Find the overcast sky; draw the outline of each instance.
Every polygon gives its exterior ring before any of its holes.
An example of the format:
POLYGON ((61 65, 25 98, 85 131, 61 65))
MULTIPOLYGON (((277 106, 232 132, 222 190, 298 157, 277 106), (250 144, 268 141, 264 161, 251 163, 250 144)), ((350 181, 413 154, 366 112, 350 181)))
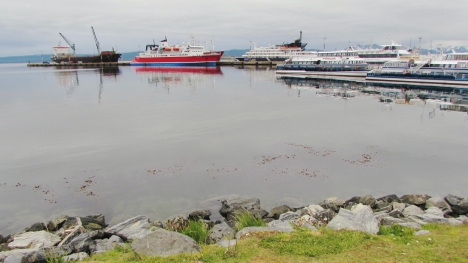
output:
POLYGON ((254 43, 260 46, 290 42, 299 36, 299 31, 303 31, 303 42, 308 43, 307 48, 323 48, 325 39, 326 50, 345 49, 349 44, 388 44, 391 39, 407 47, 419 45, 420 36, 422 48, 434 47, 440 44, 444 47, 462 45, 468 46, 466 24, 467 20, 468 0, 334 0, 324 1, 302 0, 216 0, 178 1, 164 0, 134 0, 130 1, 118 0, 42 0, 38 1, 26 0, 0 0, 0 56, 10 56, 52 53, 52 46, 59 44, 66 45, 59 32, 63 34, 76 45, 77 53, 96 53, 91 27, 95 29, 102 50, 110 50, 113 46, 120 52, 136 51, 154 40, 158 41, 167 36, 169 44, 183 44, 191 33, 202 43, 213 40, 216 50, 247 49, 254 43))

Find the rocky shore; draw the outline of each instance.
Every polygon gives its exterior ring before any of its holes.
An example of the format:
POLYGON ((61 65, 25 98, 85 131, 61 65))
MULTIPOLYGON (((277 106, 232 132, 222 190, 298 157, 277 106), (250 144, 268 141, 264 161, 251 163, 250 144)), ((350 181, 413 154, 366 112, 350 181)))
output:
MULTIPOLYGON (((352 197, 347 200, 331 197, 317 204, 295 208, 284 205, 273 208, 269 212, 261 208, 259 198, 239 197, 220 200, 222 206, 219 213, 223 216, 223 220, 210 221, 211 212, 207 210, 194 211, 188 215, 168 219, 164 222, 154 221, 143 215, 136 216, 113 226, 108 226, 103 215, 75 216, 61 216, 46 223, 36 223, 15 234, 4 236, 0 235, 0 262, 11 263, 19 263, 46 262, 54 257, 63 257, 66 261, 82 259, 94 254, 106 252, 118 246, 130 245, 135 252, 141 255, 158 256, 167 256, 183 253, 193 253, 201 250, 199 244, 189 237, 178 232, 189 224, 189 220, 202 220, 210 230, 205 243, 223 246, 232 246, 240 239, 252 232, 264 231, 285 232, 294 231, 294 225, 316 230, 321 227, 339 230, 344 229, 377 234, 380 226, 388 226, 394 224, 413 228, 418 230, 427 223, 435 223, 457 225, 468 223, 468 199, 450 195, 444 197, 412 194, 399 196, 392 194, 377 198, 370 195, 352 197), (262 219, 268 225, 260 227, 247 227, 238 231, 235 224, 235 215, 249 212, 258 219, 262 219)), ((428 234, 427 230, 415 231, 416 235, 428 234)))

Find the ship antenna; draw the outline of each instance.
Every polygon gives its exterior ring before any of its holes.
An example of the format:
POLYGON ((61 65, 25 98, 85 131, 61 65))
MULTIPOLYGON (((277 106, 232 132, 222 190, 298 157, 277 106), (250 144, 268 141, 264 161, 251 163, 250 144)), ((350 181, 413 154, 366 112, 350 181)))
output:
POLYGON ((302 31, 300 31, 300 39, 299 39, 301 43, 302 41, 302 31))

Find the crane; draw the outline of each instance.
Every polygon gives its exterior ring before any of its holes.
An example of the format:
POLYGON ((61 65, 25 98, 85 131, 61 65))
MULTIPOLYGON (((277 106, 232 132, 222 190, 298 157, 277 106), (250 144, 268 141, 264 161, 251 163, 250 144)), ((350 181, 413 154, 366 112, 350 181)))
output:
POLYGON ((59 33, 62 38, 66 41, 73 51, 74 56, 75 54, 75 44, 71 44, 71 40, 70 42, 62 33, 59 33))
POLYGON ((98 53, 99 54, 101 54, 100 49, 99 43, 98 41, 93 27, 91 26, 95 41, 98 53))

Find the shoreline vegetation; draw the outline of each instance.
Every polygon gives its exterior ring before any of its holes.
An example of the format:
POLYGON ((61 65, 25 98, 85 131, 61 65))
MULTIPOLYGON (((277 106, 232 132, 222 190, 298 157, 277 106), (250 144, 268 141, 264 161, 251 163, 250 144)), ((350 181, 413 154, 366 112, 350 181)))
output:
POLYGON ((0 235, 0 262, 61 262, 77 260, 88 262, 315 262, 447 262, 468 262, 468 252, 466 248, 468 241, 468 199, 451 195, 443 197, 413 194, 398 197, 392 194, 377 198, 370 195, 355 196, 347 200, 331 197, 317 204, 301 207, 278 206, 268 211, 261 208, 259 198, 235 197, 220 200, 222 220, 210 221, 212 212, 208 210, 197 210, 188 215, 170 218, 163 222, 153 221, 142 215, 134 217, 113 226, 107 226, 103 214, 84 216, 60 216, 46 223, 38 222, 17 233, 6 236, 0 235))

